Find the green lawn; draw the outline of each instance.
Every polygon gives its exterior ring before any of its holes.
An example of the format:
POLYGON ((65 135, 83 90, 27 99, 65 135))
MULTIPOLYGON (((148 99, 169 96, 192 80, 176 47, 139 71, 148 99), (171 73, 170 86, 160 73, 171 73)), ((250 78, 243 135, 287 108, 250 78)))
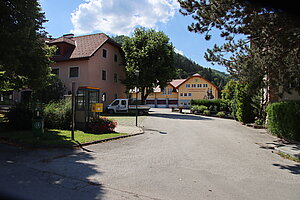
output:
POLYGON ((52 129, 48 130, 45 130, 45 133, 39 138, 34 137, 31 131, 11 131, 1 132, 0 134, 0 138, 2 138, 5 140, 11 141, 15 143, 23 144, 31 146, 37 145, 40 146, 71 146, 75 144, 89 142, 105 139, 119 136, 126 135, 127 134, 121 133, 98 134, 93 134, 87 133, 80 131, 75 131, 74 136, 75 134, 75 141, 71 140, 71 131, 67 130, 63 130, 52 129))

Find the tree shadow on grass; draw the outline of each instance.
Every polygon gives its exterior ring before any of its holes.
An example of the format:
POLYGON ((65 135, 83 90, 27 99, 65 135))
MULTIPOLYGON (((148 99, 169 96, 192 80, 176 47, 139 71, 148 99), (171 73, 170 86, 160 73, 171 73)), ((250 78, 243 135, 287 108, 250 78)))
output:
POLYGON ((103 186, 98 180, 97 177, 102 174, 97 168, 95 161, 95 154, 79 150, 69 149, 26 149, 0 144, 0 186, 0 198, 3 199, 65 199, 101 199, 105 193, 103 186))

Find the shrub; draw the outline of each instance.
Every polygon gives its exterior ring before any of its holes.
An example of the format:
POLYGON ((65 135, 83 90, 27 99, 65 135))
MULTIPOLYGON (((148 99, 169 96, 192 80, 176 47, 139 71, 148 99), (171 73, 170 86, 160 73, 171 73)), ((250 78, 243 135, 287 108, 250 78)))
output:
POLYGON ((205 106, 203 105, 195 105, 191 107, 191 109, 195 114, 195 112, 198 113, 203 113, 203 111, 209 109, 205 106))
POLYGON ((271 104, 267 107, 268 124, 268 128, 272 133, 277 135, 281 137, 288 138, 300 141, 300 108, 300 102, 287 101, 285 102, 279 102, 271 104))
POLYGON ((216 115, 219 117, 225 117, 225 112, 221 111, 222 112, 218 112, 216 115))
POLYGON ((229 101, 221 99, 216 99, 214 100, 192 100, 191 103, 193 105, 202 105, 208 107, 206 108, 211 108, 212 110, 219 111, 229 111, 229 107, 228 103, 229 101))
POLYGON ((10 109, 10 110, 6 115, 8 122, 9 128, 11 128, 19 130, 27 130, 31 129, 32 125, 32 115, 33 117, 32 111, 28 105, 23 104, 19 104, 14 107, 10 109))
POLYGON ((249 123, 254 122, 254 118, 255 118, 253 110, 254 110, 254 107, 251 105, 252 101, 251 97, 248 93, 248 85, 246 84, 240 84, 236 85, 236 116, 239 121, 245 123, 249 123))
POLYGON ((88 124, 88 131, 92 133, 98 134, 102 134, 114 132, 115 127, 117 126, 117 122, 114 120, 109 119, 105 117, 93 117, 89 123, 88 124))
POLYGON ((204 110, 203 113, 205 115, 210 115, 210 110, 204 110))
POLYGON ((45 126, 46 128, 57 129, 70 129, 70 125, 72 120, 71 109, 71 99, 69 98, 54 102, 51 102, 45 106, 44 111, 45 122, 45 126))

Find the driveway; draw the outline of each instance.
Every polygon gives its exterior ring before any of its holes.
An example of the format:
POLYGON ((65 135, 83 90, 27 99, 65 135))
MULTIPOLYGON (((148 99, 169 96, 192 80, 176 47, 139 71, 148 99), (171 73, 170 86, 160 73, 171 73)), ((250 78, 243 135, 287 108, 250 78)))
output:
POLYGON ((153 111, 144 121, 145 134, 129 138, 89 146, 82 150, 69 150, 53 149, 27 150, 1 145, 0 150, 0 182, 2 194, 29 199, 181 199, 254 199, 283 199, 296 200, 300 199, 300 165, 295 162, 284 159, 271 151, 267 145, 277 143, 278 139, 269 135, 263 130, 257 130, 243 126, 232 120, 198 116, 185 114, 172 113, 167 109, 152 109, 153 111))

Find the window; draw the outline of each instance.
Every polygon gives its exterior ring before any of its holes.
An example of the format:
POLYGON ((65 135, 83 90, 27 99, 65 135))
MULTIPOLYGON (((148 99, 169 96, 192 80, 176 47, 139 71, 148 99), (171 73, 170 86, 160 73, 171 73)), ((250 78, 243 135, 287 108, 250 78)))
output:
POLYGON ((163 95, 166 95, 166 88, 161 89, 163 90, 163 95))
POLYGON ((196 88, 196 84, 192 84, 192 88, 196 88))
POLYGON ((168 88, 168 94, 171 95, 172 93, 172 88, 168 88))
POLYGON ((107 56, 107 50, 105 49, 103 49, 102 54, 102 55, 105 59, 107 56))
POLYGON ((183 96, 183 93, 180 93, 180 96, 183 96))
POLYGON ((184 96, 187 96, 187 93, 184 93, 184 96))
POLYGON ((117 73, 114 73, 114 82, 117 83, 118 81, 118 77, 117 73))
POLYGON ((57 69, 52 69, 51 73, 52 71, 52 74, 56 74, 54 75, 59 76, 59 68, 55 68, 57 69))
POLYGON ((208 87, 208 84, 203 84, 203 87, 206 88, 208 87))
POLYGON ((197 84, 197 87, 200 88, 202 87, 202 84, 197 84))
POLYGON ((126 100, 122 100, 121 103, 121 105, 126 105, 126 100))
POLYGON ((106 75, 107 75, 105 70, 102 70, 102 80, 106 80, 106 75))
POLYGON ((106 93, 102 93, 101 99, 103 103, 104 102, 105 102, 107 98, 107 97, 106 93))
POLYGON ((69 78, 74 78, 79 77, 79 67, 70 67, 69 70, 69 78))
POLYGON ((190 93, 188 93, 188 96, 192 96, 192 94, 190 93))
POLYGON ((114 54, 114 61, 117 62, 118 62, 118 55, 116 54, 114 54))
POLYGON ((113 106, 115 106, 119 105, 119 100, 118 100, 114 101, 115 102, 111 105, 113 106))
POLYGON ((190 84, 186 84, 186 88, 190 88, 190 84))

